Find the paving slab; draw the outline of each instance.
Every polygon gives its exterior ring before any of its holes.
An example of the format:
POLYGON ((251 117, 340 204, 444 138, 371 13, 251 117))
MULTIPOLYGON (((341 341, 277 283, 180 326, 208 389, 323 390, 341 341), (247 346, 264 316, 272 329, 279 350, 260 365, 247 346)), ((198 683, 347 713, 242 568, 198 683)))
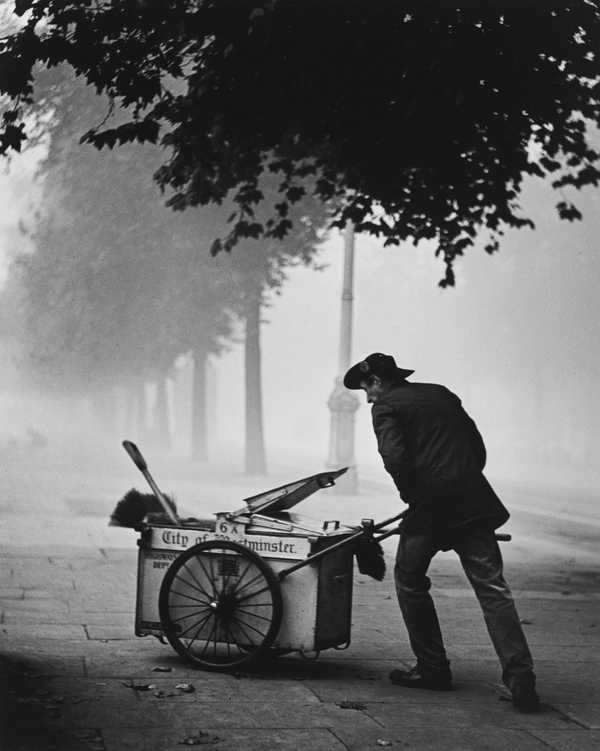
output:
MULTIPOLYGON (((600 651, 593 645, 580 645, 572 643, 564 643, 569 638, 566 634, 562 643, 539 645, 533 651, 534 663, 539 664, 547 661, 559 665, 566 662, 594 662, 600 666, 600 651)), ((447 648, 448 656, 451 661, 458 659, 478 659, 485 660, 494 654, 492 646, 487 646, 479 644, 469 644, 455 645, 448 641, 447 648)))
POLYGON ((584 727, 591 730, 600 730, 600 702, 594 703, 588 701, 578 702, 570 702, 566 703, 559 701, 553 705, 561 712, 571 720, 584 727))
POLYGON ((134 635, 135 612, 134 609, 121 611, 117 610, 103 611, 86 611, 88 610, 69 607, 66 617, 68 622, 72 623, 88 625, 100 625, 117 626, 128 629, 129 639, 134 635))
POLYGON ((107 727, 127 729, 142 727, 171 727, 177 731, 190 726, 246 729, 275 728, 290 729, 335 728, 350 722, 364 729, 377 728, 378 724, 364 712, 343 709, 334 704, 325 704, 312 699, 301 703, 297 700, 269 702, 263 700, 206 702, 194 694, 183 695, 177 700, 171 701, 156 697, 153 691, 135 691, 123 689, 137 695, 139 702, 123 705, 121 692, 100 702, 83 702, 75 706, 64 705, 60 723, 67 727, 107 727))
POLYGON ((404 725, 397 725, 393 728, 383 727, 374 733, 370 731, 357 731, 353 728, 337 729, 336 734, 349 751, 366 751, 370 749, 381 749, 382 745, 377 741, 383 741, 391 744, 391 750, 402 749, 406 751, 431 751, 436 748, 445 751, 548 751, 548 745, 540 738, 535 737, 530 731, 499 728, 481 721, 470 727, 453 728, 445 725, 441 726, 433 719, 429 727, 423 726, 414 727, 408 720, 404 725))
MULTIPOLYGON (((394 685, 387 679, 387 674, 392 668, 391 664, 385 675, 377 679, 352 679, 341 682, 336 680, 324 681, 307 680, 305 684, 324 702, 332 702, 353 701, 398 704, 404 704, 409 696, 412 703, 427 704, 432 703, 432 698, 428 692, 419 693, 416 700, 413 692, 394 685)), ((482 681, 467 681, 463 680, 455 684, 454 691, 435 694, 435 706, 446 707, 461 706, 464 702, 493 703, 498 700, 498 690, 496 686, 482 681)))
POLYGON ((560 729, 564 728, 564 719, 550 707, 544 705, 541 713, 527 714, 516 712, 509 701, 499 701, 497 696, 493 699, 476 702, 468 702, 441 700, 434 692, 428 703, 414 701, 411 697, 412 689, 404 689, 405 698, 401 705, 401 713, 395 704, 379 703, 366 703, 368 715, 384 727, 392 729, 399 729, 404 726, 428 726, 430 723, 438 727, 449 728, 478 727, 481 723, 498 727, 526 730, 538 727, 560 729))
POLYGON ((72 641, 88 640, 83 626, 50 623, 46 624, 42 623, 37 624, 23 623, 16 625, 3 624, 0 630, 0 637, 7 639, 10 643, 18 638, 26 640, 37 639, 43 640, 72 641))
POLYGON ((412 665, 413 659, 394 593, 391 557, 383 583, 358 574, 355 579, 351 646, 345 651, 325 650, 316 663, 292 656, 269 660, 231 675, 199 671, 184 663, 170 646, 151 638, 136 638, 133 633, 137 566, 136 533, 106 527, 106 519, 86 517, 85 521, 64 517, 43 528, 43 520, 22 519, 15 529, 31 533, 29 545, 6 546, 0 559, 0 656, 23 661, 20 678, 0 680, 0 690, 17 709, 21 736, 0 747, 4 751, 49 751, 53 742, 60 751, 168 751, 182 748, 182 739, 195 738, 208 749, 350 749, 354 751, 383 747, 377 741, 389 741, 397 748, 449 751, 542 751, 587 751, 598 745, 597 723, 600 687, 600 652, 596 635, 600 579, 573 564, 539 556, 533 567, 527 545, 505 546, 506 568, 535 657, 544 711, 538 715, 520 715, 506 702, 498 665, 478 604, 453 553, 440 555, 432 566, 433 589, 455 677, 456 690, 448 693, 414 692, 390 685, 387 676, 392 667, 412 665), (192 683, 196 691, 189 694, 174 688, 179 683, 192 683), (131 684, 154 685, 150 691, 136 691, 131 684), (155 672, 156 666, 170 668, 169 672, 155 672), (54 544, 43 547, 43 535, 54 544))
POLYGON ((93 624, 85 624, 85 631, 89 640, 120 640, 122 641, 131 639, 131 625, 121 625, 101 624, 97 625, 93 624))
POLYGON ((560 731, 540 729, 531 730, 532 735, 544 742, 546 746, 557 751, 600 751, 600 732, 590 732, 580 729, 568 729, 560 731))
POLYGON ((158 728, 149 733, 144 731, 125 731, 105 730, 102 735, 103 743, 103 751, 180 751, 192 740, 196 740, 199 747, 208 751, 240 751, 247 749, 278 751, 298 751, 298 749, 310 749, 310 751, 344 751, 347 747, 333 732, 326 728, 321 729, 291 730, 275 728, 247 729, 230 729, 219 727, 205 727, 195 724, 176 731, 158 728))

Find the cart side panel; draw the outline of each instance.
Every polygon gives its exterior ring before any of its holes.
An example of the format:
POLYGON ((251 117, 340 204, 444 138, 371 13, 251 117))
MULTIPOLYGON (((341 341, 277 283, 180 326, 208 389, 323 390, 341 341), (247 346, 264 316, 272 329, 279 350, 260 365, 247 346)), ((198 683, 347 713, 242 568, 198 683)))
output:
POLYGON ((322 649, 349 644, 351 635, 352 590, 353 584, 353 553, 351 548, 344 547, 323 557, 320 561, 317 594, 315 640, 315 649, 322 649))
MULTIPOLYGON (((315 626, 317 606, 318 569, 319 563, 305 566, 284 579, 281 583, 283 606, 283 613, 281 625, 273 647, 290 651, 299 650, 307 652, 315 651, 315 626)), ((276 574, 280 571, 289 567, 291 562, 279 559, 267 559, 268 563, 276 574)))
POLYGON ((160 620, 158 605, 158 594, 165 574, 172 561, 179 555, 178 551, 148 549, 140 546, 138 561, 138 580, 136 610, 135 635, 140 636, 152 635, 161 636, 163 632, 160 620))
MULTIPOLYGON (((172 561, 184 550, 198 543, 213 540, 229 540, 241 543, 260 555, 270 564, 275 572, 289 567, 290 563, 307 557, 310 552, 310 544, 306 538, 287 535, 244 535, 234 531, 234 528, 221 529, 215 533, 203 529, 162 527, 149 526, 144 528, 138 542, 139 548, 135 632, 136 636, 163 635, 159 612, 159 593, 164 576, 172 561), (278 558, 266 557, 269 552, 278 558)), ((295 580, 292 590, 286 591, 286 583, 282 588, 284 614, 280 631, 281 649, 314 650, 314 630, 316 611, 317 572, 313 566, 308 566, 292 575, 295 580)))

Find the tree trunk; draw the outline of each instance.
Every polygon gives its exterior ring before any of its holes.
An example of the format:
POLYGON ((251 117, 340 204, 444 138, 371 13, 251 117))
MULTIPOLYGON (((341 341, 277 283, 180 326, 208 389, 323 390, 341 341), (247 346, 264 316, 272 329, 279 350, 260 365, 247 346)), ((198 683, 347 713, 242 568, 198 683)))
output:
POLYGON ((207 461, 208 457, 207 434, 207 351, 200 349, 195 349, 193 355, 194 363, 193 367, 192 396, 192 459, 196 461, 207 461))
POLYGON ((167 381, 166 377, 159 377, 156 383, 157 390, 156 395, 156 401, 154 411, 154 422, 157 444, 161 449, 170 450, 171 446, 171 442, 167 388, 167 381))
POLYGON ((263 432, 262 394, 260 336, 260 324, 261 302, 257 297, 249 302, 246 309, 245 360, 246 410, 245 443, 245 474, 265 474, 266 467, 263 432))

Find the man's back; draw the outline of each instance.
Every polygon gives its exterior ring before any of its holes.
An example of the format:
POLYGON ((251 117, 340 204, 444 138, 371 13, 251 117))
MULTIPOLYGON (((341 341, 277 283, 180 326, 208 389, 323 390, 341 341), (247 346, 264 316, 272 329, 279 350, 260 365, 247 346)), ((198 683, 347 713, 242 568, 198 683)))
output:
POLYGON ((405 455, 402 462, 412 465, 415 481, 419 484, 435 485, 458 482, 481 472, 485 464, 485 447, 475 424, 462 407, 460 399, 445 387, 437 384, 415 383, 404 381, 388 391, 373 407, 372 414, 380 452, 385 462, 397 460, 398 444, 394 439, 394 423, 403 436, 405 455))

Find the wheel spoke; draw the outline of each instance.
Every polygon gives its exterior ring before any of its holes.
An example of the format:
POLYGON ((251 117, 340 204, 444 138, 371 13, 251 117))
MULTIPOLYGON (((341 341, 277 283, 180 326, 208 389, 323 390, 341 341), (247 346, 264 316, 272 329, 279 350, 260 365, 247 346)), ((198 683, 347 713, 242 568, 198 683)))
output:
MULTIPOLYGON (((223 586, 222 591, 226 593, 229 582, 231 576, 231 568, 226 576, 223 586)), ((225 577, 225 563, 226 559, 225 554, 225 548, 222 548, 221 562, 223 574, 225 577)))
MULTIPOLYGON (((209 574, 200 555, 196 555, 195 559, 201 567, 212 589, 212 599, 217 599, 217 593, 215 588, 214 577, 209 574)), ((210 555, 209 558, 210 561, 210 555)), ((212 573, 212 567, 211 570, 212 573)))
POLYGON ((203 622, 198 628, 193 638, 189 640, 187 645, 185 645, 188 652, 189 653, 194 642, 196 640, 200 633, 203 627, 205 622, 203 622))
POLYGON ((247 573, 253 565, 253 561, 252 560, 248 560, 245 568, 241 575, 239 576, 237 581, 236 584, 236 588, 240 586, 247 573))
MULTIPOLYGON (((179 617, 170 619, 171 623, 175 623, 191 617, 193 617, 197 615, 202 612, 206 611, 207 609, 206 608, 202 610, 197 610, 191 613, 189 613, 179 617)), ((212 612, 209 609, 209 613, 212 612)))
POLYGON ((222 592, 222 588, 217 590, 217 580, 215 576, 213 565, 213 555, 207 556, 210 569, 211 573, 210 577, 214 593, 215 593, 215 599, 217 599, 222 592))
POLYGON ((245 621, 242 621, 234 615, 232 615, 231 618, 236 621, 240 624, 243 622, 247 627, 251 629, 257 633, 264 639, 266 635, 266 634, 262 632, 258 629, 253 626, 249 623, 245 621))
POLYGON ((224 620, 220 622, 222 626, 223 627, 226 641, 227 649, 227 655, 230 660, 231 658, 231 648, 229 634, 229 630, 228 626, 224 620))
MULTIPOLYGON (((233 618, 238 622, 236 625, 245 636, 248 641, 249 646, 256 647, 257 645, 253 644, 252 637, 247 633, 239 619, 233 618)), ((243 653, 243 651, 239 646, 239 641, 235 643, 237 643, 239 651, 243 653)))
MULTIPOLYGON (((216 595, 214 579, 208 572, 205 567, 201 557, 198 555, 194 557, 194 560, 198 562, 213 592, 212 595, 205 590, 204 592, 208 599, 214 599, 216 595)), ((203 588, 191 569, 187 568, 188 562, 187 560, 183 567, 188 571, 189 571, 193 578, 196 583, 197 581, 198 586, 203 588)))
POLYGON ((217 656, 217 641, 218 627, 221 621, 221 620, 218 614, 216 614, 215 619, 215 627, 213 641, 213 654, 215 661, 217 656))
MULTIPOLYGON (((188 566, 188 561, 182 568, 186 570, 186 572, 190 574, 200 592, 205 595, 209 599, 211 599, 211 595, 206 590, 194 573, 188 566)), ((189 582, 185 582, 188 586, 193 587, 189 582)))
MULTIPOLYGON (((201 630, 212 615, 212 610, 209 614, 202 619, 195 637, 192 639, 192 643, 196 639, 201 630)), ((196 624, 192 624, 179 634, 177 635, 181 638, 185 638, 185 634, 193 629, 196 624)), ((188 648, 189 650, 189 645, 188 648)))
POLYGON ((272 619, 258 614, 253 613, 250 611, 245 610, 242 608, 236 608, 236 612, 240 612, 255 618, 258 618, 267 622, 270 623, 272 619))
POLYGON ((234 644, 240 654, 244 654, 243 650, 241 649, 237 640, 231 629, 229 627, 229 623, 223 622, 224 627, 225 627, 228 638, 228 643, 227 641, 228 649, 228 655, 230 652, 230 642, 234 644))
POLYGON ((215 617, 215 621, 204 646, 201 653, 200 652, 200 657, 203 657, 210 643, 213 633, 216 631, 217 621, 215 617))
POLYGON ((187 594, 171 589, 170 594, 174 594, 183 598, 191 600, 195 602, 208 605, 209 603, 205 601, 187 594))
POLYGON ((264 579, 264 575, 260 570, 254 577, 241 587, 236 587, 233 591, 232 589, 232 594, 236 594, 237 598, 237 595, 245 590, 250 586, 261 579, 265 580, 264 579))
POLYGON ((240 598, 236 598, 238 603, 245 601, 253 597, 266 591, 270 591, 270 586, 268 585, 260 589, 255 592, 248 594, 240 598))

